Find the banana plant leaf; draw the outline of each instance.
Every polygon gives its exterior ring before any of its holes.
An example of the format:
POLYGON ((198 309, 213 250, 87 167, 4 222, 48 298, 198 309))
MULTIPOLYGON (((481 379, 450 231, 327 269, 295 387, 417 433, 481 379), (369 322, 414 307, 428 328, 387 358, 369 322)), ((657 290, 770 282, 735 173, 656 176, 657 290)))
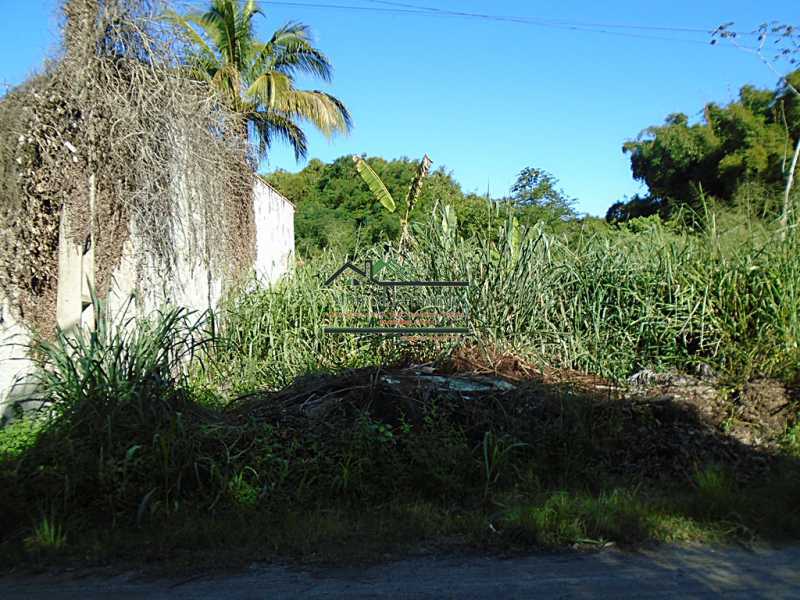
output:
POLYGON ((428 176, 432 162, 429 156, 425 154, 418 167, 416 175, 407 193, 406 198, 407 214, 410 213, 416 203, 421 191, 424 179, 428 176))
POLYGON ((396 208, 395 202, 392 196, 380 178, 370 166, 359 156, 353 156, 353 160, 355 164, 356 169, 361 177, 368 186, 374 195, 389 212, 394 212, 396 208))

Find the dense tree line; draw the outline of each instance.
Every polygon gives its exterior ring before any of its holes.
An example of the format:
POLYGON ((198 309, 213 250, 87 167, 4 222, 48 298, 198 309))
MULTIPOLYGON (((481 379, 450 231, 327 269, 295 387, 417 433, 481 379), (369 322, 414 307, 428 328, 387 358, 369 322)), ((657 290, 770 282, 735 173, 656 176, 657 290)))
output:
MULTIPOLYGON (((383 207, 358 175, 350 156, 343 156, 328 164, 316 159, 311 160, 304 169, 297 173, 278 170, 268 175, 269 182, 297 206, 295 225, 298 252, 305 257, 327 248, 347 253, 359 245, 396 240, 400 234, 400 222, 405 206, 391 213, 383 207)), ((572 207, 574 202, 559 189, 557 178, 541 169, 527 168, 522 171, 508 196, 493 199, 472 193, 464 193, 459 184, 444 167, 432 171, 425 180, 418 200, 411 213, 411 222, 425 220, 437 204, 453 206, 456 214, 459 232, 466 237, 491 228, 493 223, 511 211, 522 225, 543 222, 552 229, 566 227, 578 219, 572 207)), ((415 176, 419 161, 404 158, 391 160, 370 156, 366 161, 378 175, 394 198, 402 199, 415 176)))
MULTIPOLYGON (((762 217, 775 218, 780 210, 779 193, 785 181, 794 146, 800 136, 800 100, 784 83, 775 90, 764 90, 748 85, 741 88, 738 99, 725 105, 707 103, 698 122, 692 123, 687 115, 679 113, 669 115, 663 125, 647 128, 637 138, 624 143, 623 150, 630 158, 633 177, 647 185, 649 193, 624 202, 618 202, 608 209, 607 220, 615 222, 653 214, 669 217, 682 207, 700 211, 705 201, 735 208, 746 197, 750 203, 755 196, 759 205, 754 207, 762 217), (740 194, 743 189, 752 190, 754 186, 760 190, 759 194, 740 194)), ((796 87, 800 86, 800 69, 786 79, 796 87)))
MULTIPOLYGON (((359 243, 372 244, 388 239, 396 239, 400 232, 400 211, 390 213, 385 209, 358 175, 350 156, 344 156, 328 164, 316 159, 311 160, 305 168, 296 174, 279 170, 267 176, 271 183, 297 206, 295 225, 298 252, 303 255, 313 254, 320 249, 330 248, 341 251, 349 251, 359 243)), ((416 162, 405 158, 390 161, 380 158, 368 158, 367 162, 381 178, 394 197, 402 197, 416 174, 416 162)), ((422 211, 430 210, 436 198, 452 203, 463 198, 460 188, 448 173, 440 169, 431 173, 423 189, 411 219, 418 218, 422 211)))
MULTIPOLYGON (((771 91, 748 85, 742 87, 736 100, 726 104, 708 103, 696 123, 683 113, 670 114, 662 125, 650 127, 624 144, 623 150, 630 158, 632 175, 647 185, 648 193, 615 203, 608 209, 606 220, 613 223, 656 214, 667 219, 679 213, 701 215, 705 205, 740 210, 746 202, 748 212, 769 220, 780 216, 781 196, 794 147, 800 137, 800 100, 784 84, 771 91)), ((326 248, 347 252, 359 245, 398 239, 401 209, 393 213, 386 211, 359 177, 348 155, 327 164, 315 159, 297 174, 279 170, 268 176, 272 184, 298 206, 296 221, 297 246, 300 254, 307 256, 326 248)), ((425 219, 437 203, 454 206, 460 233, 468 236, 491 227, 497 217, 511 211, 523 226, 543 221, 550 230, 570 229, 577 223, 594 225, 591 219, 580 219, 573 209, 574 201, 563 193, 553 175, 532 166, 522 170, 508 194, 498 199, 465 192, 445 168, 434 170, 423 184, 421 195, 411 214, 411 222, 425 219)), ((402 198, 414 178, 419 162, 406 158, 391 160, 371 156, 366 159, 395 198, 402 198)), ((800 69, 786 79, 796 87, 800 86, 800 69)))

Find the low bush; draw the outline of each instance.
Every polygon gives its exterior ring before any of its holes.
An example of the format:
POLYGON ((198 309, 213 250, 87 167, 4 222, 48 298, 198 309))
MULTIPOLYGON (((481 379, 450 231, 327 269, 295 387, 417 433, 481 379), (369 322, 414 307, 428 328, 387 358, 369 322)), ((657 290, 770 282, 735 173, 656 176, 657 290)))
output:
POLYGON ((126 318, 124 314, 114 322, 102 317, 102 305, 95 300, 95 311, 99 316, 95 331, 74 333, 57 332, 54 340, 35 339, 30 352, 38 364, 37 376, 40 393, 47 405, 34 421, 22 420, 3 433, 4 445, 14 440, 16 431, 37 431, 36 437, 27 441, 27 448, 15 455, 15 479, 55 506, 95 509, 113 519, 121 513, 134 514, 155 503, 171 506, 183 487, 194 487, 213 476, 215 461, 202 462, 200 448, 204 445, 217 446, 210 429, 196 428, 197 415, 205 410, 189 394, 188 370, 211 340, 204 317, 195 319, 184 309, 171 309, 147 319, 126 318))

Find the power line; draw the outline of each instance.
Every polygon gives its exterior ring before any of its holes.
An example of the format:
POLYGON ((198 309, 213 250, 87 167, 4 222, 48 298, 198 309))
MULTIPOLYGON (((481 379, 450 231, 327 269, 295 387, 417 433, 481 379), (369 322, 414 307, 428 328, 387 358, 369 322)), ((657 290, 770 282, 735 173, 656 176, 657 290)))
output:
POLYGON ((416 9, 434 12, 442 12, 442 10, 438 8, 431 7, 427 7, 415 5, 381 0, 362 0, 375 4, 380 4, 399 7, 416 9))
MULTIPOLYGON (((548 19, 540 17, 514 17, 503 15, 486 15, 478 13, 463 12, 411 4, 402 3, 385 0, 360 0, 368 3, 399 7, 464 16, 471 16, 484 18, 488 17, 506 20, 513 20, 519 22, 529 22, 533 24, 545 24, 582 27, 600 27, 614 29, 624 29, 686 33, 698 33, 710 36, 711 31, 700 28, 676 27, 628 24, 585 22, 561 19, 548 19)), ((754 33, 740 33, 737 35, 757 35, 754 33)))
MULTIPOLYGON (((455 17, 515 23, 532 26, 644 39, 651 39, 663 41, 708 45, 707 41, 675 37, 656 36, 628 31, 611 31, 611 29, 623 29, 643 31, 657 31, 687 34, 696 34, 701 33, 707 36, 711 36, 711 31, 696 28, 604 23, 588 23, 565 20, 556 20, 537 17, 529 17, 487 14, 452 10, 384 0, 362 0, 374 4, 382 4, 386 7, 349 5, 299 1, 278 1, 272 0, 269 4, 310 8, 357 11, 410 15, 429 17, 455 17)), ((750 35, 744 32, 739 35, 750 35)))
MULTIPOLYGON (((344 4, 336 4, 298 0, 268 0, 268 4, 291 7, 368 12, 390 15, 405 15, 423 17, 448 18, 466 18, 500 22, 508 22, 530 26, 579 32, 698 45, 708 46, 712 31, 698 28, 612 23, 593 23, 559 19, 548 19, 537 17, 499 15, 460 11, 387 0, 354 0, 374 4, 379 4, 384 6, 364 6, 344 4), (701 34, 708 36, 708 40, 691 39, 684 37, 670 37, 645 33, 637 33, 636 31, 670 32, 680 34, 701 34), (614 31, 620 29, 629 31, 614 31)), ((186 6, 197 6, 204 5, 203 0, 175 0, 186 6)), ((737 36, 758 36, 757 32, 737 32, 737 36)))

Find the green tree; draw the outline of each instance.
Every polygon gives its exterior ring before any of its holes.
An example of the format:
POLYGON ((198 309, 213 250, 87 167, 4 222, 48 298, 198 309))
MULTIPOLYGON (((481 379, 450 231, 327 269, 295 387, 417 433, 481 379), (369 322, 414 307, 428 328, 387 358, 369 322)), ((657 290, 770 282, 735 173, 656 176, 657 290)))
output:
POLYGON ((608 223, 614 224, 623 222, 642 217, 647 217, 659 213, 660 205, 649 198, 642 197, 637 194, 627 201, 619 201, 613 204, 608 210, 605 218, 608 223))
POLYGON ((521 212, 523 222, 544 221, 550 223, 567 219, 574 216, 574 200, 566 196, 562 190, 558 188, 558 180, 551 174, 541 169, 532 167, 525 167, 519 174, 511 190, 511 200, 521 212))
MULTIPOLYGON (((757 28, 758 38, 758 47, 742 46, 737 42, 737 32, 732 29, 733 21, 718 27, 712 34, 712 45, 721 39, 730 41, 734 46, 746 52, 753 54, 774 74, 778 76, 783 95, 780 102, 784 111, 782 116, 786 117, 785 96, 791 95, 791 101, 794 105, 794 118, 800 101, 800 89, 797 66, 800 62, 800 28, 794 25, 776 22, 762 24, 757 28), (781 68, 781 63, 788 63, 786 71, 781 68)), ((782 166, 785 182, 781 220, 781 236, 785 238, 789 222, 789 214, 791 210, 791 195, 800 154, 800 137, 797 133, 797 120, 791 125, 796 143, 791 160, 787 161, 785 156, 782 166)), ((784 118, 784 124, 787 130, 787 143, 791 120, 784 118)))
POLYGON ((192 12, 182 15, 170 12, 169 17, 184 29, 193 45, 186 60, 194 74, 209 82, 217 90, 228 107, 243 116, 242 135, 256 142, 259 157, 264 157, 276 137, 288 142, 299 159, 307 155, 307 139, 301 127, 302 122, 309 122, 327 136, 350 132, 351 118, 344 104, 334 96, 318 90, 302 90, 294 87, 297 75, 313 76, 327 82, 331 80, 332 68, 328 58, 313 45, 308 26, 298 23, 289 23, 281 27, 265 43, 256 39, 253 28, 254 17, 263 14, 254 0, 213 0, 204 13, 192 12))
MULTIPOLYGON (((368 244, 397 240, 402 232, 401 220, 404 216, 406 206, 401 201, 400 210, 390 214, 381 204, 359 176, 351 156, 343 156, 328 164, 312 159, 304 169, 297 173, 278 170, 267 176, 270 183, 297 206, 295 226, 298 251, 307 256, 327 247, 344 252, 352 251, 358 243, 368 244)), ((410 223, 423 221, 437 203, 454 205, 457 211, 463 196, 460 186, 445 169, 439 168, 429 174, 409 215, 410 223)), ((389 160, 378 157, 366 157, 365 160, 380 178, 394 198, 404 198, 417 174, 420 161, 405 158, 389 160)))
MULTIPOLYGON (((726 105, 710 103, 704 107, 702 119, 692 124, 684 113, 668 115, 663 125, 646 128, 637 138, 624 143, 623 151, 629 155, 633 177, 649 186, 649 198, 636 197, 626 208, 618 203, 609 212, 610 220, 656 213, 666 218, 682 207, 689 207, 699 213, 703 202, 710 198, 724 206, 734 206, 739 188, 746 183, 759 183, 766 189, 777 189, 783 186, 790 149, 795 143, 800 121, 796 112, 800 102, 782 87, 776 92, 743 86, 738 99, 726 105)), ((761 214, 776 216, 772 198, 764 198, 761 214)))
POLYGON ((480 234, 492 233, 495 223, 501 223, 503 217, 500 205, 491 201, 484 195, 470 193, 452 203, 455 208, 459 232, 465 237, 473 237, 480 234))
MULTIPOLYGON (((407 199, 403 199, 419 172, 420 161, 406 158, 388 160, 378 157, 363 157, 395 199, 401 199, 395 212, 388 212, 359 176, 351 156, 343 156, 328 164, 313 159, 297 174, 278 169, 266 176, 270 183, 296 205, 295 230, 298 253, 302 256, 312 256, 325 248, 341 253, 351 253, 357 246, 397 241, 402 234, 407 199)), ((546 173, 537 180, 542 185, 538 188, 530 178, 529 201, 524 200, 522 187, 518 192, 518 201, 511 198, 494 199, 473 193, 465 194, 451 173, 442 166, 429 173, 409 214, 412 231, 416 224, 428 221, 436 206, 451 206, 455 214, 458 236, 489 235, 493 240, 509 216, 516 216, 521 226, 533 225, 542 221, 553 232, 583 231, 597 225, 589 219, 577 217, 571 208, 571 203, 558 188, 555 178, 546 173)))

